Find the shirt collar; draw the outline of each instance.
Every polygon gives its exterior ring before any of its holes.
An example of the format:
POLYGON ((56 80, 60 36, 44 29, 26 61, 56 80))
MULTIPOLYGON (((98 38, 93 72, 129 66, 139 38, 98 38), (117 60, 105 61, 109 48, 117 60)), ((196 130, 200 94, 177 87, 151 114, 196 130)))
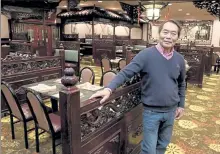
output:
POLYGON ((156 46, 157 50, 161 53, 168 56, 173 54, 174 50, 174 46, 171 50, 171 52, 164 52, 164 49, 160 44, 159 42, 156 46))

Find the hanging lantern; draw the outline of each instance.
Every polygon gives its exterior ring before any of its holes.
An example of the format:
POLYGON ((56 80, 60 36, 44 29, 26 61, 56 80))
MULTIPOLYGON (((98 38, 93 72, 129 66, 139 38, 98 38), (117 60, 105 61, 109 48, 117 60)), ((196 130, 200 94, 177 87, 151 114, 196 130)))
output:
POLYGON ((161 9, 162 9, 168 5, 168 3, 156 3, 155 1, 152 3, 143 4, 144 7, 146 8, 145 15, 148 20, 158 20, 160 17, 160 13, 161 9))

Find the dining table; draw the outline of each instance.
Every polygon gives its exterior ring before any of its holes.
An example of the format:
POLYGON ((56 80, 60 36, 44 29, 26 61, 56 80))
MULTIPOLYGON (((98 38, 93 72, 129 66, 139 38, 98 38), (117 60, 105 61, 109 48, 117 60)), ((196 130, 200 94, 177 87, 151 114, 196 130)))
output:
MULTIPOLYGON (((61 82, 61 78, 56 78, 58 79, 52 79, 34 83, 26 85, 21 86, 28 91, 31 91, 40 95, 41 96, 45 96, 50 98, 51 102, 51 106, 53 111, 58 111, 59 95, 59 91, 61 91, 64 86, 61 82)), ((89 99, 91 96, 99 90, 105 88, 97 85, 94 85, 88 82, 78 82, 76 85, 77 89, 78 87, 80 91, 80 102, 82 102, 89 99)))

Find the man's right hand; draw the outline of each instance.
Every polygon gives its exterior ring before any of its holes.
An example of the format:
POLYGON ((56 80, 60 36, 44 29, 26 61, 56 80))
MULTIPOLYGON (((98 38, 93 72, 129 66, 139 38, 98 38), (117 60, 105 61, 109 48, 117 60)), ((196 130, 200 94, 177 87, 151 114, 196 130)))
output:
POLYGON ((111 94, 111 91, 107 88, 106 88, 102 90, 97 92, 90 97, 89 99, 100 97, 103 97, 100 102, 101 104, 107 100, 111 94))

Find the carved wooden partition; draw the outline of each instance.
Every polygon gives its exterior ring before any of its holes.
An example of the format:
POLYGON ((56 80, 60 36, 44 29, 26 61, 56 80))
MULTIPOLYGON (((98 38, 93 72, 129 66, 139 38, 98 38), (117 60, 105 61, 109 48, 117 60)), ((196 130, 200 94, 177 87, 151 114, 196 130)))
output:
POLYGON ((78 41, 79 37, 79 34, 63 34, 63 40, 66 41, 78 41))
POLYGON ((92 38, 96 39, 100 39, 100 34, 94 34, 94 36, 90 35, 91 34, 86 34, 85 37, 87 39, 92 39, 92 38))
POLYGON ((65 50, 78 50, 79 52, 80 48, 80 42, 78 41, 57 41, 56 43, 56 47, 59 48, 61 44, 62 44, 65 50))
POLYGON ((205 66, 205 57, 204 53, 198 52, 191 53, 187 52, 183 52, 181 53, 187 61, 189 66, 191 67, 188 72, 188 81, 189 83, 199 85, 197 86, 202 87, 203 79, 204 70, 205 66))
POLYGON ((213 46, 211 47, 205 48, 199 52, 204 52, 205 56, 205 63, 204 61, 205 65, 205 71, 204 71, 206 75, 210 76, 211 74, 212 65, 213 53, 213 46))
MULTIPOLYGON (((61 55, 59 56, 36 57, 27 56, 21 57, 7 57, 7 59, 2 60, 1 63, 1 77, 2 81, 8 82, 15 90, 20 101, 23 102, 26 100, 25 95, 26 91, 20 86, 24 85, 29 84, 46 80, 56 78, 58 78, 62 76, 64 67, 64 52, 61 52, 61 55)), ((1 113, 3 114, 7 111, 7 107, 3 99, 1 102, 1 113)))
POLYGON ((129 45, 131 44, 129 36, 115 36, 115 44, 116 46, 129 45))
POLYGON ((93 40, 93 57, 96 64, 98 65, 102 64, 100 62, 102 58, 102 57, 106 57, 110 59, 114 59, 116 58, 115 45, 114 41, 112 40, 105 39, 101 39, 99 40, 93 40))
POLYGON ((141 39, 131 39, 130 41, 130 45, 147 45, 147 41, 145 41, 141 39))
POLYGON ((10 50, 10 46, 1 46, 1 58, 5 58, 8 54, 9 56, 10 50))
POLYGON ((62 149, 62 153, 65 154, 122 154, 120 153, 126 154, 130 153, 135 154, 139 154, 140 150, 140 145, 142 138, 142 106, 141 101, 140 82, 140 77, 136 76, 133 80, 128 82, 123 86, 120 89, 116 90, 104 104, 99 103, 100 99, 87 100, 83 102, 80 102, 80 91, 76 87, 70 88, 64 88, 60 93, 60 110, 62 122, 61 121, 62 149))
POLYGON ((25 53, 32 53, 33 55, 33 45, 34 44, 20 41, 12 41, 8 44, 10 44, 10 49, 13 51, 25 53))
POLYGON ((18 40, 29 41, 30 39, 28 37, 28 32, 21 32, 17 33, 12 33, 12 40, 18 40))

